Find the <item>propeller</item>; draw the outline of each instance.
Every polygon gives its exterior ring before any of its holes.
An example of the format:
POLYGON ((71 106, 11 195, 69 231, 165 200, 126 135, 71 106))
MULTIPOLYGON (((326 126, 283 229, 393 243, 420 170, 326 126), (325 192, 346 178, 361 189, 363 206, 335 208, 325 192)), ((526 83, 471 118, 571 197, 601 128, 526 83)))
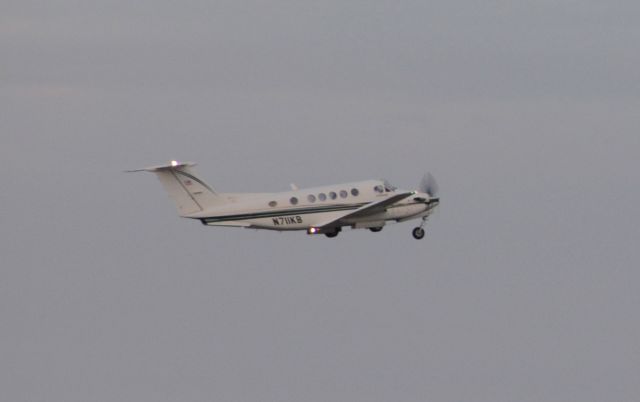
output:
POLYGON ((428 194, 431 198, 436 197, 438 190, 438 185, 435 179, 431 173, 426 173, 423 177, 419 185, 419 191, 428 194))

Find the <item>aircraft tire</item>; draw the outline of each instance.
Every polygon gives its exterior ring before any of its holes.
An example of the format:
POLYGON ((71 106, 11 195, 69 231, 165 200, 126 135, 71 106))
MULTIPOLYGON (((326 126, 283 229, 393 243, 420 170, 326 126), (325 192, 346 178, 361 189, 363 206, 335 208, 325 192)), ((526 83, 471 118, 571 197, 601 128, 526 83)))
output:
POLYGON ((339 227, 332 232, 329 232, 325 233, 325 236, 329 238, 335 238, 339 233, 341 231, 339 227))
POLYGON ((384 228, 380 227, 372 227, 368 229, 372 232, 379 232, 384 228))
POLYGON ((419 240, 423 238, 425 234, 425 231, 421 227, 417 227, 413 229, 412 234, 415 239, 419 240))

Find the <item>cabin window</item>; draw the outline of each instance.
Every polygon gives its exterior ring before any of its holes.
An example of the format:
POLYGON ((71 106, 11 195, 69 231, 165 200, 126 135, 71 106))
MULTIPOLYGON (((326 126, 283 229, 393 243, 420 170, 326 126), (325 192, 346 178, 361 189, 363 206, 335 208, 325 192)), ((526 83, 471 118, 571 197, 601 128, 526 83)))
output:
POLYGON ((277 202, 275 201, 271 201, 267 204, 271 207, 275 207, 277 206, 277 202))
POLYGON ((346 198, 348 196, 348 192, 345 190, 341 190, 340 193, 340 197, 342 198, 346 198))
POLYGON ((313 203, 317 200, 316 199, 315 195, 311 194, 309 194, 307 198, 309 202, 313 203))
POLYGON ((298 204, 298 198, 294 197, 292 197, 290 198, 290 202, 293 206, 294 205, 298 204))
POLYGON ((334 200, 338 197, 337 196, 336 192, 331 191, 330 193, 329 191, 329 198, 333 200, 334 200))
POLYGON ((374 191, 378 193, 383 193, 384 191, 384 187, 381 185, 377 185, 374 187, 374 191))
POLYGON ((318 195, 318 199, 321 201, 325 201, 327 198, 326 194, 325 193, 321 193, 318 195))
POLYGON ((352 188, 351 190, 351 194, 354 196, 358 196, 359 194, 359 190, 356 188, 352 188))

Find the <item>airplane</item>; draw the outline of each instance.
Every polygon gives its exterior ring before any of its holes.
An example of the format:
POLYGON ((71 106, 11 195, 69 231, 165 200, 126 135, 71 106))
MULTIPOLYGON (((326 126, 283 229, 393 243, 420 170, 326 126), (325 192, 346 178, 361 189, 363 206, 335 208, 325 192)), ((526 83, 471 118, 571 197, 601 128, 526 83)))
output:
POLYGON ((169 164, 125 171, 130 172, 151 172, 155 174, 174 203, 180 217, 199 220, 203 224, 209 226, 236 227, 282 231, 304 230, 310 235, 323 234, 330 238, 336 237, 345 226, 355 229, 368 229, 373 232, 380 232, 387 222, 402 222, 414 219, 422 219, 422 223, 413 229, 412 234, 415 239, 421 239, 425 236, 424 226, 440 200, 436 195, 437 185, 432 175, 426 173, 417 190, 407 191, 399 190, 385 180, 370 180, 303 189, 292 184, 290 191, 267 193, 222 193, 216 191, 197 176, 193 168, 197 164, 190 162, 180 162, 173 160, 169 164))

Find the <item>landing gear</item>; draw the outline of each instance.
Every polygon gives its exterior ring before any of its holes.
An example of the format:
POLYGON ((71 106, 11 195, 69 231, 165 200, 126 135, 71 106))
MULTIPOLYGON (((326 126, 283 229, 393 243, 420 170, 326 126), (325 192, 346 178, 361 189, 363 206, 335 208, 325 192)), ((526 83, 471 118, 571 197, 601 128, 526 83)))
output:
POLYGON ((379 232, 384 228, 382 227, 372 227, 368 229, 372 232, 379 232))
POLYGON ((413 229, 412 234, 415 239, 419 240, 423 238, 425 234, 425 232, 423 228, 421 227, 417 227, 413 229))
POLYGON ((333 230, 333 231, 325 233, 325 236, 329 238, 334 238, 340 233, 341 229, 342 228, 338 227, 333 230))
POLYGON ((412 234, 414 238, 418 240, 422 239, 425 235, 425 232, 423 228, 427 221, 428 217, 428 215, 424 217, 423 216, 421 225, 413 229, 412 234))

